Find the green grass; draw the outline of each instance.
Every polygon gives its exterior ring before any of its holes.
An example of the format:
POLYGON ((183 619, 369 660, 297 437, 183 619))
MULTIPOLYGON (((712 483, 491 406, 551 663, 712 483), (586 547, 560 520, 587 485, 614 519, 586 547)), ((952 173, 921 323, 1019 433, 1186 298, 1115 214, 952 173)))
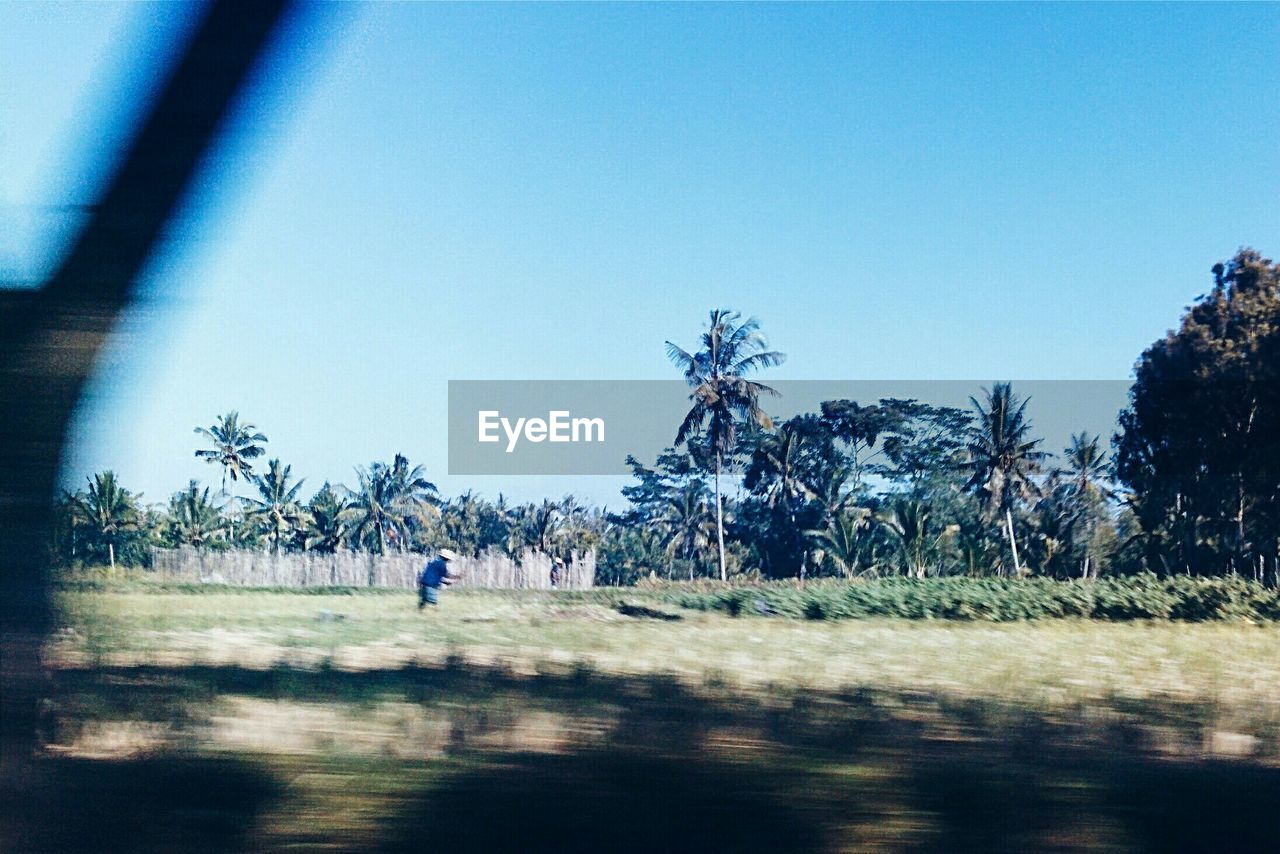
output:
POLYGON ((438 661, 453 653, 479 663, 503 663, 519 670, 582 663, 607 673, 672 673, 696 683, 711 680, 746 686, 781 684, 827 689, 860 686, 937 690, 964 696, 997 697, 1040 706, 1115 696, 1134 698, 1162 695, 1213 702, 1228 707, 1280 707, 1280 624, 1143 622, 1116 623, 1078 619, 1009 623, 875 619, 823 622, 789 619, 737 619, 722 613, 683 610, 664 603, 662 592, 614 591, 599 595, 460 591, 445 591, 440 608, 418 613, 412 593, 351 596, 269 592, 157 593, 63 593, 60 598, 70 628, 53 647, 54 660, 111 663, 329 664, 349 668, 379 668, 438 661), (679 622, 623 617, 613 605, 618 600, 649 604, 684 616, 679 622))

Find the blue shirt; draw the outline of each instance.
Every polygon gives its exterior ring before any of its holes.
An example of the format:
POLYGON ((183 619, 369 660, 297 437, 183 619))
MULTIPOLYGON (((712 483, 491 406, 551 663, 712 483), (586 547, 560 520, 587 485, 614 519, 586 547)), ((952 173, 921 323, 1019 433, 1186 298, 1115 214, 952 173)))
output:
POLYGON ((418 585, 434 588, 439 587, 443 578, 447 575, 447 568, 446 563, 442 557, 436 557, 427 563, 419 575, 418 580, 418 585))

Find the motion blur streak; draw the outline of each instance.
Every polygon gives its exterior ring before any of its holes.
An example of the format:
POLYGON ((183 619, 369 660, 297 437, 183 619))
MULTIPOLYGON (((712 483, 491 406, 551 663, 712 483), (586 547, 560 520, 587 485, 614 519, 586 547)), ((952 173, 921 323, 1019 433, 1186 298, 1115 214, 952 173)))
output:
POLYGON ((40 672, 39 648, 50 623, 49 574, 45 547, 49 509, 69 421, 103 344, 131 300, 138 277, 188 190, 232 107, 291 5, 283 0, 250 3, 212 2, 96 202, 92 215, 60 265, 41 289, 0 295, 0 566, 4 566, 4 595, 0 602, 4 691, 0 713, 0 735, 7 775, 30 755, 34 737, 40 672))

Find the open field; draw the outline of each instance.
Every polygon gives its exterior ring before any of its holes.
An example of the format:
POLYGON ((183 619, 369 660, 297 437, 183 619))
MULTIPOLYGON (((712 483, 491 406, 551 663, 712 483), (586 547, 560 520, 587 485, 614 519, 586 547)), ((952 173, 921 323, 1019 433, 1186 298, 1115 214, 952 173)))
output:
POLYGON ((618 590, 577 594, 446 591, 441 609, 419 613, 407 593, 147 592, 126 586, 113 591, 61 593, 66 627, 49 648, 54 687, 46 726, 47 774, 74 785, 76 809, 104 828, 93 846, 47 828, 25 846, 37 850, 103 850, 102 839, 127 836, 135 850, 418 850, 651 850, 683 838, 682 850, 1175 850, 1274 850, 1280 834, 1280 628, 1274 623, 1103 622, 1066 619, 1019 623, 751 618, 677 608, 664 591, 618 590), (144 818, 130 817, 129 802, 160 804, 144 818), (622 614, 621 602, 653 610, 622 614))
POLYGON ((743 618, 677 608, 648 591, 618 590, 584 594, 447 591, 441 608, 418 612, 411 593, 336 595, 267 592, 173 593, 64 593, 62 601, 70 627, 51 650, 55 662, 182 665, 207 664, 316 666, 325 663, 341 669, 381 669, 442 662, 452 654, 474 663, 535 673, 542 666, 582 665, 611 674, 672 674, 692 684, 707 682, 755 688, 776 684, 813 689, 874 688, 939 691, 967 697, 1003 699, 1037 707, 1118 697, 1132 699, 1163 696, 1240 711, 1280 708, 1280 624, 1135 622, 1114 623, 1073 619, 999 624, 881 619, 828 622, 773 618, 743 618), (622 602, 642 604, 682 618, 670 621, 623 616, 615 606, 622 602))

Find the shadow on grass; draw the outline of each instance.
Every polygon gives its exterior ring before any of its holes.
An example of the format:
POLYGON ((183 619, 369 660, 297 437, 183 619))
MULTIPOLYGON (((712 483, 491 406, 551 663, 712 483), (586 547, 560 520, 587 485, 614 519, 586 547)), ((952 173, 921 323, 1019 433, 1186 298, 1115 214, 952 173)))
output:
POLYGON ((381 854, 406 854, 413 851, 494 852, 720 851, 763 852, 824 850, 822 817, 795 800, 795 778, 755 766, 737 766, 714 760, 691 761, 652 753, 591 750, 568 755, 526 754, 511 756, 477 770, 453 775, 412 802, 392 822, 386 839, 374 849, 381 854))
POLYGON ((1149 852, 1275 852, 1280 844, 1280 770, 1221 760, 1165 761, 1119 753, 1056 751, 1037 760, 998 751, 977 752, 970 747, 941 749, 936 745, 911 758, 904 804, 932 820, 926 848, 951 851, 1054 851, 1105 850, 1149 852))
POLYGON ((264 770, 242 761, 181 756, 130 760, 43 759, 26 769, 23 779, 6 778, 0 786, 0 848, 12 852, 216 852, 253 849, 252 832, 260 813, 279 798, 282 786, 264 770))
MULTIPOLYGON (((739 691, 713 686, 695 689, 668 677, 610 675, 579 668, 526 676, 454 662, 447 666, 361 672, 220 667, 146 667, 57 672, 56 734, 83 720, 151 720, 194 729, 222 695, 355 706, 388 699, 423 705, 449 721, 447 745, 428 786, 420 779, 383 801, 374 827, 343 839, 342 848, 394 854, 416 850, 481 851, 810 851, 846 849, 945 851, 1280 851, 1280 768, 1273 767, 1276 746, 1259 736, 1257 755, 1229 761, 1205 758, 1201 752, 1214 723, 1210 707, 1172 702, 1114 703, 1056 711, 1052 718, 1010 705, 900 692, 739 691), (489 736, 531 711, 591 725, 565 727, 571 737, 540 753, 514 741, 497 750, 489 736)), ((271 806, 282 798, 284 772, 264 756, 251 765, 181 756, 132 762, 46 760, 47 783, 5 800, 38 828, 18 850, 233 850, 280 847, 291 835, 271 806), (246 828, 273 829, 266 842, 246 828)), ((342 820, 343 794, 370 783, 330 755, 309 759, 312 773, 343 778, 325 812, 342 820)))

